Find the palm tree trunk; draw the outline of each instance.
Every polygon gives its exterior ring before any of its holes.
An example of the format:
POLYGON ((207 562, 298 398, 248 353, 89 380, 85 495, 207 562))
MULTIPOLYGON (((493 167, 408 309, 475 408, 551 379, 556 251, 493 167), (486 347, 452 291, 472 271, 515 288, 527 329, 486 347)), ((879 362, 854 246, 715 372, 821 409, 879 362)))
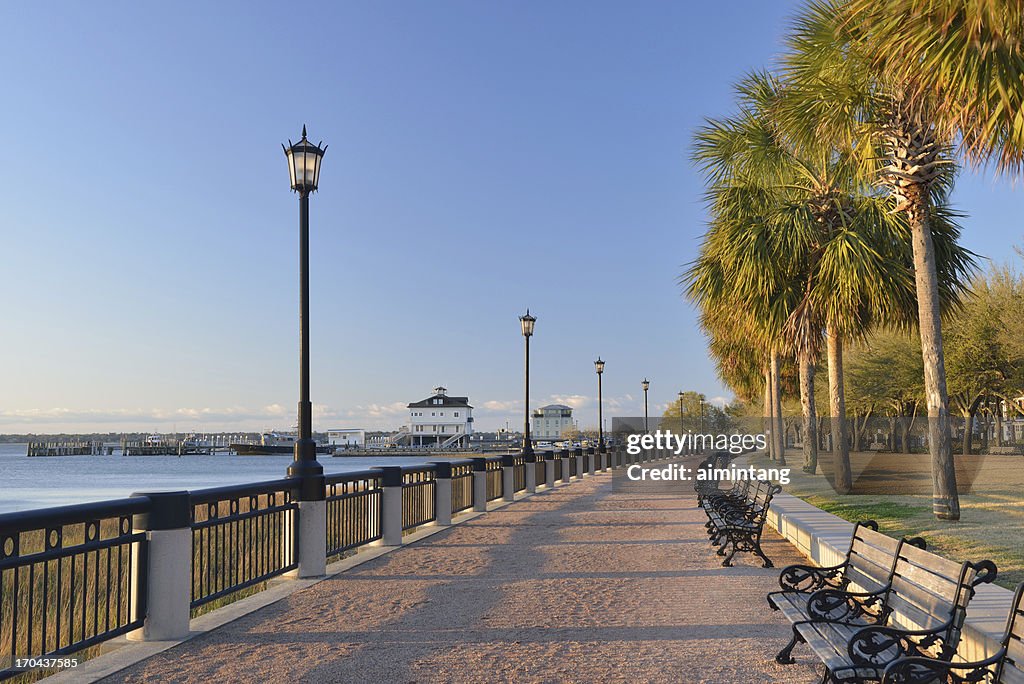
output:
POLYGON ((773 432, 775 436, 776 444, 776 459, 781 466, 786 465, 785 452, 785 432, 782 414, 780 375, 779 371, 780 361, 778 353, 773 352, 771 358, 772 395, 773 403, 773 432))
POLYGON ((827 347, 831 425, 833 443, 832 454, 834 474, 834 487, 838 494, 849 494, 852 490, 852 478, 846 420, 845 405, 845 392, 843 376, 843 342, 839 335, 829 333, 827 337, 827 347))
POLYGON ((804 460, 803 471, 812 474, 816 472, 818 459, 817 432, 817 422, 814 391, 814 385, 815 365, 808 359, 802 358, 798 360, 799 367, 801 404, 803 419, 803 450, 804 460))
POLYGON ((763 430, 768 442, 768 453, 769 459, 773 460, 776 458, 775 453, 774 431, 771 424, 773 420, 772 385, 771 372, 770 367, 766 367, 765 372, 765 388, 764 407, 763 430))
POLYGON ((926 189, 920 185, 902 188, 908 200, 907 213, 908 224, 911 230, 922 350, 929 421, 929 448, 932 465, 933 495, 933 512, 939 520, 960 520, 960 510, 952 448, 946 379, 941 328, 939 293, 933 241, 929 225, 926 189))

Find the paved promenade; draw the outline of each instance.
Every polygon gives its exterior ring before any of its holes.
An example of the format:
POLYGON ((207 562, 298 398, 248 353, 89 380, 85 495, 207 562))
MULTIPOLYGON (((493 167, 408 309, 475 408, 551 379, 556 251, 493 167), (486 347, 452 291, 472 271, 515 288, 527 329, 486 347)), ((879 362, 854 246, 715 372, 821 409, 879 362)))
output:
MULTIPOLYGON (((103 682, 260 682, 403 683, 420 682, 671 682, 676 683, 817 682, 809 653, 798 654, 799 664, 785 667, 774 664, 773 655, 787 641, 788 629, 783 618, 769 610, 763 596, 776 586, 777 570, 762 569, 747 555, 738 556, 737 567, 722 568, 703 534, 703 517, 691 497, 645 497, 611 491, 610 474, 521 500, 354 568, 108 678, 103 682)), ((802 559, 788 544, 772 534, 764 548, 778 567, 802 559)))

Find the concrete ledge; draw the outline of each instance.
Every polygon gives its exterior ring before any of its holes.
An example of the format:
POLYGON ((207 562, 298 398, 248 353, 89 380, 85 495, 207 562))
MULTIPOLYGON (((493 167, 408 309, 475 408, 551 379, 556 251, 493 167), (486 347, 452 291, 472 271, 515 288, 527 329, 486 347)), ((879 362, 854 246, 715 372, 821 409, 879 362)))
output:
MULTIPOLYGON (((845 559, 853 532, 853 524, 791 495, 780 493, 772 499, 766 522, 788 540, 816 564, 822 566, 838 565, 845 559)), ((1013 593, 1005 588, 992 585, 980 585, 970 604, 958 655, 965 660, 981 660, 993 654, 997 649, 1012 603, 1013 593)), ((983 559, 975 557, 967 560, 979 561, 983 559)))

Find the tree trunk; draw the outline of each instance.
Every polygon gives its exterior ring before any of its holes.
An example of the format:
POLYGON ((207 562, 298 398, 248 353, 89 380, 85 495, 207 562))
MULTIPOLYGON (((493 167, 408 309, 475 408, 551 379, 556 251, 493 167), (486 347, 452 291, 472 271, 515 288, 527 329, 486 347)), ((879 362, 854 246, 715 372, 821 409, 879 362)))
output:
POLYGON ((1000 447, 1004 446, 1003 441, 1003 435, 1002 410, 1001 401, 997 398, 995 406, 994 421, 995 419, 995 446, 1000 447))
POLYGON ((781 400, 781 389, 779 367, 780 363, 779 354, 773 352, 771 358, 772 393, 773 401, 773 426, 776 439, 776 459, 781 466, 786 465, 785 452, 785 431, 783 423, 781 400))
POLYGON ((816 414, 814 383, 815 365, 808 359, 799 359, 800 394, 803 422, 803 438, 804 472, 812 474, 817 471, 818 453, 817 420, 816 414))
POLYGON ((939 292, 933 240, 929 226, 927 188, 918 183, 902 189, 907 201, 906 213, 912 239, 921 341, 929 422, 929 448, 932 465, 933 495, 933 512, 938 519, 960 520, 960 508, 952 450, 946 379, 941 328, 939 292))
POLYGON ((962 442, 962 455, 971 455, 972 445, 973 419, 972 413, 969 411, 962 411, 964 419, 964 430, 962 442))
POLYGON ((852 492, 852 476, 848 443, 845 404, 845 393, 843 373, 843 341, 838 335, 828 334, 827 339, 827 347, 832 444, 832 452, 835 490, 842 495, 852 492))
POLYGON ((775 450, 774 430, 772 428, 773 415, 772 388, 772 380, 770 366, 765 371, 765 386, 764 409, 763 428, 767 441, 767 450, 769 459, 772 460, 776 459, 775 450))

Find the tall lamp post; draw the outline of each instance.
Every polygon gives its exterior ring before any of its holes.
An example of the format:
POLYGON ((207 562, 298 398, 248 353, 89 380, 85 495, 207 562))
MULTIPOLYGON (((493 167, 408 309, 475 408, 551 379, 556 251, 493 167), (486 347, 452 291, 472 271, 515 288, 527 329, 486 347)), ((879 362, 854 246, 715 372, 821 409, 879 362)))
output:
POLYGON ((703 395, 700 399, 700 432, 703 433, 704 431, 704 406, 706 402, 705 402, 703 395))
POLYGON ((645 433, 649 433, 648 414, 648 393, 650 382, 646 378, 642 381, 642 385, 644 396, 644 429, 645 433))
MULTIPOLYGON (((307 140, 306 127, 303 126, 301 141, 282 146, 288 162, 291 189, 299 194, 299 209, 300 255, 299 266, 300 288, 300 395, 298 407, 299 434, 294 449, 294 460, 287 470, 290 477, 312 478, 323 475, 323 469, 316 456, 316 446, 312 436, 312 421, 309 383, 310 379, 309 344, 309 194, 317 190, 322 158, 327 146, 314 145, 307 140)), ((302 488, 315 486, 310 479, 302 488)))
POLYGON ((525 315, 520 317, 521 328, 525 341, 525 390, 524 413, 524 432, 522 448, 522 454, 525 456, 533 454, 533 450, 530 435, 529 395, 530 339, 533 335, 536 318, 530 315, 529 308, 525 315))
POLYGON ((602 379, 605 363, 599 356, 594 363, 598 378, 599 418, 599 438, 598 447, 602 452, 605 448, 603 424, 603 407, 602 384, 602 379))

